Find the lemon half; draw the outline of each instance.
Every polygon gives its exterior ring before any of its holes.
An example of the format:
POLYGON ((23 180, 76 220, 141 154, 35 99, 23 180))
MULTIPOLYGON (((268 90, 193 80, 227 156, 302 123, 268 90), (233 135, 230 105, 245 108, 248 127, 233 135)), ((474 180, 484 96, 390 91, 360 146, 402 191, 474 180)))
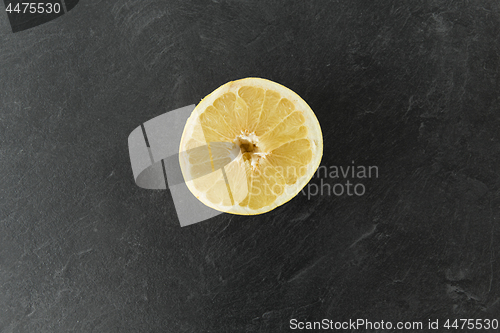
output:
POLYGON ((196 107, 187 121, 182 136, 179 151, 179 161, 185 182, 192 194, 207 206, 222 212, 244 215, 253 215, 267 212, 285 203, 297 195, 313 176, 320 163, 323 152, 323 142, 321 129, 315 114, 303 99, 290 89, 269 80, 258 78, 246 78, 224 84, 203 99, 196 107))

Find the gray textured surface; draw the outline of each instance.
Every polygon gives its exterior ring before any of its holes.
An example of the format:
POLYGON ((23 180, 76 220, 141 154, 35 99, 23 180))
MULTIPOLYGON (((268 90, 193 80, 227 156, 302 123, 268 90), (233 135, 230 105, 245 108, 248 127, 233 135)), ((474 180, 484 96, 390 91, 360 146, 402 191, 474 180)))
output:
POLYGON ((500 7, 497 1, 385 1, 106 1, 88 0, 55 21, 12 35, 6 15, 0 15, 0 332, 285 332, 290 318, 314 320, 322 319, 421 320, 432 318, 491 318, 500 316, 500 194, 500 109, 500 7), (367 193, 361 197, 318 196, 310 199, 301 195, 269 214, 253 217, 224 216, 180 229, 169 192, 142 190, 134 184, 127 148, 127 135, 140 124, 168 110, 195 103, 224 82, 248 76, 264 77, 281 83, 299 93, 315 111, 323 129, 325 146, 322 165, 378 165, 381 176, 364 182, 367 193))

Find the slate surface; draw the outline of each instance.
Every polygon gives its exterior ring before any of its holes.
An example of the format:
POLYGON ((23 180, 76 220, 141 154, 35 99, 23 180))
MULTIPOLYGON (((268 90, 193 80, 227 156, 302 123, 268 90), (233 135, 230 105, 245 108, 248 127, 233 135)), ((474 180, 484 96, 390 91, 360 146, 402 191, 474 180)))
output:
MULTIPOLYGON (((70 13, 33 29, 13 34, 6 14, 0 16, 0 332, 287 332, 290 319, 343 321, 362 317, 374 321, 424 321, 431 319, 500 317, 500 176, 500 4, 496 1, 228 1, 90 0, 79 3, 70 13), (179 226, 169 192, 141 190, 133 182, 127 147, 127 135, 138 125, 166 111, 194 103, 225 82, 249 76, 264 77, 281 83, 300 94, 316 112, 324 133, 324 166, 379 166, 379 178, 350 180, 367 187, 364 196, 299 195, 286 205, 265 215, 252 217, 222 215, 184 229, 179 226)), ((322 181, 331 185, 343 180, 327 178, 322 181)))

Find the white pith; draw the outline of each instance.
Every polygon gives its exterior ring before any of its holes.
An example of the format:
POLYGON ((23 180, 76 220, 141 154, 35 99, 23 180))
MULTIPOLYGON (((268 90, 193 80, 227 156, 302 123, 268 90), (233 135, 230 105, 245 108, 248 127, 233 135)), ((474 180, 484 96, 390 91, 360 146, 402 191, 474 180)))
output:
POLYGON ((244 145, 250 144, 254 147, 251 152, 247 152, 251 155, 251 166, 254 171, 258 166, 261 158, 265 159, 269 153, 267 152, 260 151, 259 146, 259 137, 253 132, 249 133, 248 131, 241 131, 241 134, 236 137, 233 142, 240 147, 242 154, 244 151, 244 145))

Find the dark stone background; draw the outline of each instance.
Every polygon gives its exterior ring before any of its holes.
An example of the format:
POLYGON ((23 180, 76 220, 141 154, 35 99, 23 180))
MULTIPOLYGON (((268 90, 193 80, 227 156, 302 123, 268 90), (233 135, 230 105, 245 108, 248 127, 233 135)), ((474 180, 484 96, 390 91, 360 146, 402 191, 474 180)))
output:
POLYGON ((343 320, 365 318, 375 321, 425 321, 435 318, 500 318, 500 3, 496 1, 315 1, 85 0, 69 13, 36 28, 13 34, 6 15, 0 14, 0 332, 288 332, 289 320, 343 320), (265 215, 250 217, 222 215, 192 226, 180 228, 169 192, 144 190, 134 185, 126 140, 133 128, 161 113, 196 102, 225 82, 249 76, 267 77, 294 90, 314 109, 324 132, 323 165, 378 165, 380 177, 364 180, 365 196, 298 196, 289 203, 265 215))

